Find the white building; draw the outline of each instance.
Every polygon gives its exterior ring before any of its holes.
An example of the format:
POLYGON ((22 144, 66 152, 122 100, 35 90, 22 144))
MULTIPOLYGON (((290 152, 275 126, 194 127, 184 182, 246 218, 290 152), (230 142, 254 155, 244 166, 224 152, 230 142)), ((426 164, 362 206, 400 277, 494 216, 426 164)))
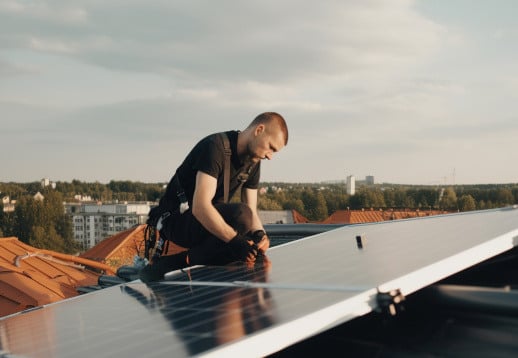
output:
POLYGON ((49 186, 53 189, 57 188, 56 187, 56 183, 55 182, 51 182, 49 178, 44 178, 41 180, 41 184, 42 188, 49 186))
POLYGON ((352 175, 351 175, 347 177, 346 187, 346 191, 348 195, 354 195, 355 193, 355 177, 352 175))
POLYGON ((42 201, 44 200, 44 196, 38 191, 33 197, 34 200, 37 201, 42 201))
POLYGON ((10 200, 10 198, 9 196, 5 196, 2 198, 3 212, 14 212, 16 201, 17 200, 10 200))
POLYGON ((72 220, 74 237, 84 250, 91 248, 104 239, 137 225, 144 224, 151 206, 150 202, 142 203, 116 203, 112 204, 94 203, 65 203, 65 212, 70 215, 72 220))

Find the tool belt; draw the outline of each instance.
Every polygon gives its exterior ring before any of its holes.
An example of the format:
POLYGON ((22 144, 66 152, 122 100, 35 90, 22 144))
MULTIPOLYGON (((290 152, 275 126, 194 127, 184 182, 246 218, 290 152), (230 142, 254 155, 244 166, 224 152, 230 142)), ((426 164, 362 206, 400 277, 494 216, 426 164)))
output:
POLYGON ((177 197, 170 201, 177 203, 166 209, 165 204, 161 201, 159 205, 150 209, 146 223, 147 225, 144 234, 144 257, 151 261, 155 261, 161 256, 169 242, 172 238, 165 239, 161 232, 165 224, 166 220, 171 220, 175 215, 182 214, 190 208, 184 191, 180 184, 176 174, 172 180, 172 184, 177 197))

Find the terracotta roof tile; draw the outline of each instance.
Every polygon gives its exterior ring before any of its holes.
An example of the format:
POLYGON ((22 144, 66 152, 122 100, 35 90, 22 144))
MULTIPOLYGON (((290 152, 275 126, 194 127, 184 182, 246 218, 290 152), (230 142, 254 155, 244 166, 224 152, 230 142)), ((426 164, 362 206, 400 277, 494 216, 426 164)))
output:
POLYGON ((447 211, 435 210, 428 211, 408 210, 340 210, 335 212, 320 223, 325 224, 351 224, 373 222, 378 222, 392 220, 396 220, 442 214, 448 213, 447 211))
POLYGON ((96 285, 101 270, 110 273, 114 272, 105 265, 80 258, 76 256, 63 254, 46 250, 41 250, 21 242, 16 237, 0 238, 0 316, 5 315, 79 295, 77 287, 96 285))
POLYGON ((292 211, 293 219, 294 223, 309 223, 309 220, 301 214, 296 210, 293 209, 292 211))
POLYGON ((90 249, 81 254, 81 257, 105 263, 115 269, 123 265, 132 265, 134 256, 143 250, 144 233, 145 225, 140 225, 124 231, 123 231, 105 239, 90 249))
MULTIPOLYGON (((146 225, 143 224, 124 231, 105 239, 90 249, 81 254, 80 257, 101 262, 111 267, 115 271, 122 265, 134 265, 134 257, 139 254, 141 257, 144 249, 144 232, 146 225)), ((167 242, 163 255, 169 255, 177 253, 186 249, 171 242, 167 242)))

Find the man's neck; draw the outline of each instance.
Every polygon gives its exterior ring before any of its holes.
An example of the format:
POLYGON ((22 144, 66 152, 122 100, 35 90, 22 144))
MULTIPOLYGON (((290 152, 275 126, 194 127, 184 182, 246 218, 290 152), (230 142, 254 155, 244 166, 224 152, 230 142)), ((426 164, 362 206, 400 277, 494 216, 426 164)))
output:
POLYGON ((247 143, 247 139, 248 133, 246 131, 238 132, 237 141, 237 154, 241 162, 243 163, 247 160, 248 154, 247 143))

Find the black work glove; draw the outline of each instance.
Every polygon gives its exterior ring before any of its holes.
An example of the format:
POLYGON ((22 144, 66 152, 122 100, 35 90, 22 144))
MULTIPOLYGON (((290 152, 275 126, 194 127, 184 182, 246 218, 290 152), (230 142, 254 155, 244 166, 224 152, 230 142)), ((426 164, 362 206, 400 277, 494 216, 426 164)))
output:
POLYGON ((228 244, 232 254, 234 260, 243 261, 247 261, 255 259, 258 253, 256 244, 251 244, 247 241, 251 239, 238 233, 232 240, 228 242, 228 244))
POLYGON ((266 252, 270 246, 270 241, 267 235, 264 230, 260 229, 259 230, 251 231, 246 234, 247 238, 255 243, 257 247, 257 258, 265 258, 266 256, 266 252))
POLYGON ((256 231, 251 232, 253 231, 248 232, 246 235, 248 239, 253 241, 256 245, 257 244, 263 239, 264 235, 266 235, 265 231, 261 230, 254 230, 256 231))

